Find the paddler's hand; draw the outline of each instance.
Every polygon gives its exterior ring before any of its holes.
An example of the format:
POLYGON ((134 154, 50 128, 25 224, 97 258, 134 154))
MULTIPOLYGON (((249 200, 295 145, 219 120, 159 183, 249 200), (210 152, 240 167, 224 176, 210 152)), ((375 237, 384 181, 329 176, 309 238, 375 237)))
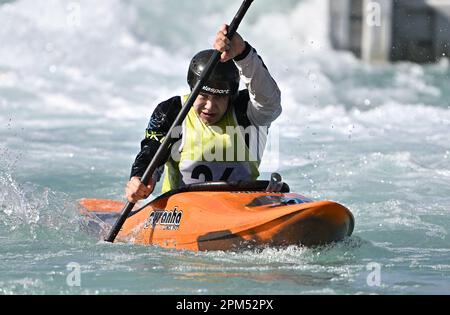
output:
POLYGON ((126 187, 126 197, 128 201, 132 203, 136 203, 140 200, 146 199, 152 193, 154 189, 156 184, 155 180, 151 180, 149 185, 147 186, 143 185, 139 177, 133 177, 128 183, 126 187))
POLYGON ((221 57, 221 62, 225 62, 238 56, 244 52, 246 47, 246 44, 242 37, 236 32, 231 41, 226 37, 228 30, 228 25, 223 24, 220 29, 216 36, 214 44, 214 49, 218 50, 218 51, 222 52, 221 57))

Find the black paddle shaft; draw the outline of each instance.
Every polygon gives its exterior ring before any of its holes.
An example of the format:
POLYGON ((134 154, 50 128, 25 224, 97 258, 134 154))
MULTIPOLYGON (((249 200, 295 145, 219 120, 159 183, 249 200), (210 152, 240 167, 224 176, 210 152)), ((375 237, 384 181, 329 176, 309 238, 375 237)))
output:
MULTIPOLYGON (((201 75, 199 80, 193 89, 185 105, 176 118, 168 133, 168 135, 160 146, 146 170, 141 180, 144 185, 148 185, 153 174, 158 166, 164 163, 163 159, 170 148, 174 141, 172 137, 173 130, 181 125, 194 103, 202 88, 208 80, 213 70, 220 60, 221 52, 216 50, 210 59, 207 65, 201 75)), ((128 202, 123 209, 119 217, 110 231, 105 241, 108 242, 113 242, 135 205, 135 203, 128 202)), ((241 22, 248 10, 254 0, 244 0, 236 15, 228 28, 227 38, 231 40, 235 34, 241 22)))

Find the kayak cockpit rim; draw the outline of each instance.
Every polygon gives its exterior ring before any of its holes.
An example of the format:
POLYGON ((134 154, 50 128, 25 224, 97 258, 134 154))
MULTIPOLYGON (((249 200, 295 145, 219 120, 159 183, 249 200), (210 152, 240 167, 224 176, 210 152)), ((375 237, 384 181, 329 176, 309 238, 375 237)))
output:
MULTIPOLYGON (((245 181, 229 182, 208 182, 192 184, 184 186, 174 190, 172 190, 161 195, 146 204, 142 207, 130 213, 129 217, 131 217, 147 207, 151 204, 165 198, 168 198, 177 194, 188 192, 265 192, 271 181, 263 180, 261 181, 255 181, 249 182, 245 181)), ((279 193, 289 193, 290 189, 289 184, 284 183, 279 193)))

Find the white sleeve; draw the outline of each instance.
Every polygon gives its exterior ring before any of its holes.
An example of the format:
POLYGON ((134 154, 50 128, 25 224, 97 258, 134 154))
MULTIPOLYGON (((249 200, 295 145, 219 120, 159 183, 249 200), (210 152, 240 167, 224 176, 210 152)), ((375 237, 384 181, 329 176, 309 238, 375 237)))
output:
POLYGON ((240 72, 241 79, 245 84, 249 92, 250 100, 247 111, 247 115, 251 123, 256 126, 270 126, 273 121, 278 118, 282 111, 281 102, 281 93, 276 83, 255 50, 252 47, 249 53, 244 59, 235 62, 240 72))

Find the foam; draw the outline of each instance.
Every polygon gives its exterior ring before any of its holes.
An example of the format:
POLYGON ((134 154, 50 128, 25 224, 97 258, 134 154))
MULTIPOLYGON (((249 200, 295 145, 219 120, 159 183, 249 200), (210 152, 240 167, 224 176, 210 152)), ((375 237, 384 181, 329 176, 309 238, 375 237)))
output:
MULTIPOLYGON (((78 1, 81 11, 81 24, 71 28, 68 18, 72 12, 63 2, 53 1, 18 1, 0 8, 0 18, 10 21, 9 27, 15 32, 0 31, 0 40, 11 48, 0 52, 0 63, 13 70, 0 74, 0 86, 25 90, 39 99, 39 111, 67 114, 102 115, 107 119, 118 120, 122 119, 137 120, 144 114, 148 118, 150 109, 161 99, 166 99, 179 92, 185 85, 185 73, 190 57, 205 41, 204 33, 215 33, 214 19, 201 17, 189 29, 185 28, 183 19, 160 25, 165 39, 160 41, 152 23, 165 22, 162 17, 180 3, 170 2, 162 4, 157 11, 149 11, 143 1, 132 1, 126 4, 119 1, 100 1, 93 5, 88 1, 78 1), (195 38, 191 35, 197 27, 200 32, 195 38), (144 29, 152 29, 147 38, 143 33, 144 29), (183 47, 188 43, 195 48, 183 47)), ((407 123, 416 122, 419 116, 426 119, 440 117, 448 123, 448 108, 443 111, 436 110, 424 101, 428 98, 439 99, 445 97, 440 87, 431 85, 428 76, 430 70, 444 76, 449 65, 444 62, 431 68, 403 63, 394 67, 394 72, 387 68, 364 65, 346 53, 331 51, 328 39, 328 1, 304 1, 297 3, 289 1, 271 10, 257 10, 249 15, 249 23, 242 24, 242 33, 260 52, 277 80, 282 91, 284 111, 278 122, 296 126, 291 132, 296 133, 306 124, 325 124, 344 135, 362 134, 377 129, 366 126, 379 120, 388 127, 398 123, 395 118, 407 123), (355 74, 370 77, 387 76, 392 85, 376 87, 359 83, 357 79, 349 81, 355 74), (283 32, 272 32, 274 26, 283 32), (301 122, 292 123, 292 117, 301 122)), ((204 1, 207 12, 217 12, 222 6, 204 1)), ((215 16, 218 20, 226 17, 231 9, 228 4, 225 11, 215 16)), ((190 5, 183 5, 187 11, 179 14, 189 16, 190 5)), ((232 4, 238 6, 239 0, 232 4)))

